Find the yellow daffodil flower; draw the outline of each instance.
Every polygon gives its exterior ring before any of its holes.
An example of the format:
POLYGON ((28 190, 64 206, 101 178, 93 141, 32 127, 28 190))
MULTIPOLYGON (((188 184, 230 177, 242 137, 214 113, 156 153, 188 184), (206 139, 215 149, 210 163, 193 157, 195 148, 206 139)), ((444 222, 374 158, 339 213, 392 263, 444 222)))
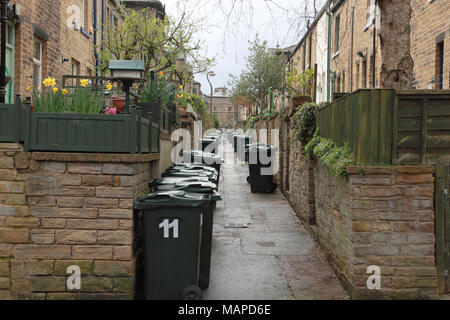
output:
POLYGON ((184 95, 182 94, 177 94, 178 99, 182 99, 184 95))
POLYGON ((161 77, 165 75, 164 74, 161 70, 159 73, 159 74, 161 77))
POLYGON ((31 87, 27 87, 26 90, 29 91, 33 88, 31 87))
POLYGON ((67 95, 68 94, 68 90, 67 89, 63 89, 62 92, 62 94, 67 95))
POLYGON ((54 78, 48 77, 47 78, 43 80, 43 84, 47 87, 54 87, 56 84, 56 80, 54 78))
POLYGON ((41 87, 38 87, 37 90, 40 91, 41 89, 41 87))
POLYGON ((54 87, 53 90, 53 91, 55 94, 60 90, 56 87, 54 87))
POLYGON ((183 90, 183 85, 180 85, 179 89, 182 90, 183 90))
POLYGON ((113 86, 111 83, 109 83, 106 85, 106 89, 109 91, 112 90, 113 86))
POLYGON ((89 84, 89 80, 87 79, 81 79, 80 81, 80 85, 83 87, 85 87, 89 84))

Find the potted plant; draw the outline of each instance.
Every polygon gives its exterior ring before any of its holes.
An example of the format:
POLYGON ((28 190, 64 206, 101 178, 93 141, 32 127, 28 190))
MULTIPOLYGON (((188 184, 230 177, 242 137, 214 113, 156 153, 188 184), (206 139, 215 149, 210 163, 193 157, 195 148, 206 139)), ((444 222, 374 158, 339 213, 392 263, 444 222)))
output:
POLYGON ((306 102, 310 102, 311 100, 310 91, 312 87, 312 81, 314 77, 314 69, 308 69, 302 73, 301 73, 296 70, 288 73, 287 79, 288 91, 292 99, 293 105, 295 107, 301 105, 306 102))
POLYGON ((173 91, 173 85, 166 79, 164 74, 161 71, 156 78, 153 72, 150 74, 150 78, 146 86, 143 90, 138 105, 142 110, 142 115, 145 116, 150 112, 152 113, 152 117, 154 122, 159 123, 161 119, 161 106, 165 107, 169 103, 170 97, 173 91))

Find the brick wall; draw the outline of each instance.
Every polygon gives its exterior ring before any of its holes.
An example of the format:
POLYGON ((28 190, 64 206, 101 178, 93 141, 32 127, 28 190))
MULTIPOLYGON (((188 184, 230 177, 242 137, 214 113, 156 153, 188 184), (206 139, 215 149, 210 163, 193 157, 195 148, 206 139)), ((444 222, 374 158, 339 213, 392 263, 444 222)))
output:
POLYGON ((412 10, 411 17, 411 52, 414 62, 414 73, 413 86, 418 89, 437 89, 436 77, 436 53, 437 42, 444 41, 444 70, 443 89, 450 89, 450 64, 448 59, 450 58, 450 2, 446 0, 435 0, 431 2, 427 0, 411 0, 411 6, 412 10))
POLYGON ((326 168, 317 164, 315 172, 317 239, 340 277, 349 289, 353 297, 366 298, 388 297, 405 298, 423 298, 432 297, 437 294, 437 273, 435 263, 435 244, 433 199, 434 189, 433 166, 366 167, 348 167, 349 179, 345 180, 330 176, 326 168), (371 264, 381 267, 381 290, 368 290, 366 284, 368 276, 366 270, 371 264))
POLYGON ((26 153, 18 149, 4 149, 19 146, 12 144, 3 144, 0 153, 0 299, 133 299, 134 292, 135 259, 132 252, 133 238, 133 204, 136 197, 148 191, 147 184, 152 177, 153 155, 130 155, 26 153), (77 265, 82 269, 81 290, 69 291, 66 287, 66 270, 68 265, 77 265))

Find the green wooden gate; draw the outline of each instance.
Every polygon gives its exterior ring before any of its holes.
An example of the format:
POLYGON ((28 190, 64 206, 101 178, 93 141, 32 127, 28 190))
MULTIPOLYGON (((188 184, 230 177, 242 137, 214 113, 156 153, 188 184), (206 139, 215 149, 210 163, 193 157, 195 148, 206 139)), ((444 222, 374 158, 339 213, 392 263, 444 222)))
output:
POLYGON ((439 278, 439 287, 441 293, 450 291, 449 271, 450 269, 450 168, 449 164, 444 166, 438 166, 436 174, 436 202, 435 206, 436 210, 436 249, 437 263, 439 278))

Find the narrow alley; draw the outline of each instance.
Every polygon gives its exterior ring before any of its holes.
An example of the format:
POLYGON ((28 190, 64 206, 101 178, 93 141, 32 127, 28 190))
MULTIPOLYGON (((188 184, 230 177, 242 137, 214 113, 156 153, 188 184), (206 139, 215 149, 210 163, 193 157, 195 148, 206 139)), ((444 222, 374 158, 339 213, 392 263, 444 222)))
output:
POLYGON ((210 287, 204 293, 204 300, 227 300, 231 299, 244 300, 259 299, 263 300, 346 299, 347 295, 326 259, 308 232, 296 217, 288 202, 278 190, 271 194, 252 194, 246 179, 248 172, 247 165, 236 163, 230 143, 224 141, 224 157, 227 161, 222 167, 221 179, 219 188, 223 200, 218 202, 215 217, 210 287))

